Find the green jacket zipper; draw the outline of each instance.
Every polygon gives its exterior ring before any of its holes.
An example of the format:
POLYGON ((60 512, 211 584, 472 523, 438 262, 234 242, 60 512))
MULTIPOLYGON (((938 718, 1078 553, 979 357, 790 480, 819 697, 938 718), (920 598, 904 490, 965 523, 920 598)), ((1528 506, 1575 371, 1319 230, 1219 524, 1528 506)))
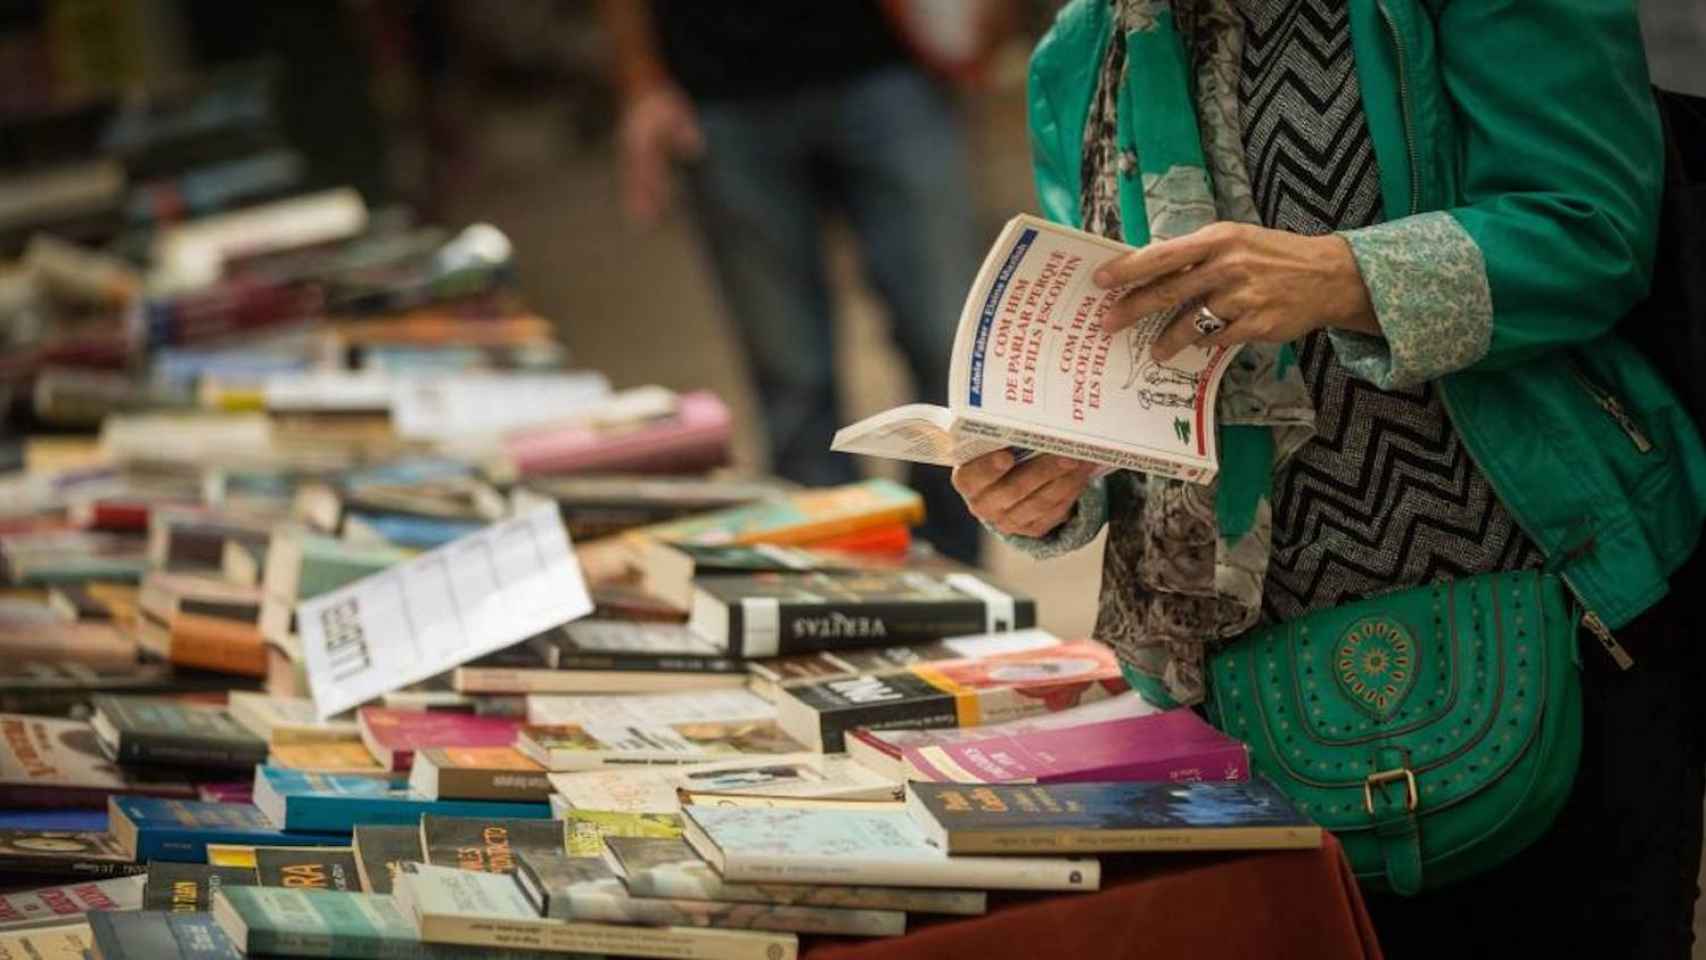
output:
POLYGON ((1643 454, 1652 452, 1654 444, 1626 410, 1616 396, 1592 380, 1572 358, 1570 365, 1572 375, 1590 397, 1625 434, 1637 452, 1643 454))
POLYGON ((1397 81, 1403 129, 1410 176, 1410 192, 1409 215, 1415 215, 1420 212, 1421 179, 1419 165, 1419 157, 1415 144, 1415 137, 1409 91, 1408 71, 1404 45, 1398 26, 1386 3, 1379 2, 1377 8, 1391 36, 1397 63, 1397 81))

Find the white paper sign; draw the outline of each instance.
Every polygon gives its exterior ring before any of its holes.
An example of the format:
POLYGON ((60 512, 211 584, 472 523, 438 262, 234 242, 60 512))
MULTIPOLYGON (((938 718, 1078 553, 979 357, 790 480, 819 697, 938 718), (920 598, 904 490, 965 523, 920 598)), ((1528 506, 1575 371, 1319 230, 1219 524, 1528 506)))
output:
POLYGON ((417 682, 590 613, 593 607, 555 502, 464 537, 392 568, 297 605, 297 617, 310 688, 319 718, 327 718, 411 683, 417 682))

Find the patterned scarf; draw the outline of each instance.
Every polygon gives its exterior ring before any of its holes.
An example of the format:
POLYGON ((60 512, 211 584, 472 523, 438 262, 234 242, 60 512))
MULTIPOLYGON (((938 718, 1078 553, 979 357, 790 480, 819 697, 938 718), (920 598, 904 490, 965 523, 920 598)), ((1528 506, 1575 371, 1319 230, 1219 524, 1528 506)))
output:
MULTIPOLYGON (((1314 416, 1306 386, 1286 346, 1253 344, 1244 348, 1224 376, 1216 410, 1220 430, 1221 479, 1207 486, 1120 471, 1107 477, 1109 528, 1095 635, 1110 643, 1150 697, 1188 705, 1204 699, 1204 657, 1216 644, 1243 634, 1259 621, 1273 524, 1268 497, 1273 467, 1295 452, 1313 433, 1314 416)), ((1181 236, 1217 220, 1259 222, 1242 149, 1237 95, 1243 26, 1229 0, 1114 0, 1117 33, 1107 52, 1085 132, 1081 213, 1084 229, 1137 245, 1181 236), (1143 188, 1141 203, 1119 196, 1120 175, 1140 172, 1143 188), (1122 139, 1136 150, 1120 150, 1122 139)))

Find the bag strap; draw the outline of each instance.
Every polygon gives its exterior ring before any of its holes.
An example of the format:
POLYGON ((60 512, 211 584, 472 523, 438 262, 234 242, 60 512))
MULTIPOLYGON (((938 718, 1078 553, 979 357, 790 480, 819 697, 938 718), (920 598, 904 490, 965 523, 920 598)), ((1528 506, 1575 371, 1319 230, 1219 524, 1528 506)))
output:
POLYGON ((1382 746, 1376 752, 1375 772, 1367 778, 1364 796, 1385 863, 1387 879, 1394 892, 1407 897, 1422 891, 1423 872, 1418 811, 1419 801, 1415 777, 1410 767, 1407 751, 1393 746, 1382 746))

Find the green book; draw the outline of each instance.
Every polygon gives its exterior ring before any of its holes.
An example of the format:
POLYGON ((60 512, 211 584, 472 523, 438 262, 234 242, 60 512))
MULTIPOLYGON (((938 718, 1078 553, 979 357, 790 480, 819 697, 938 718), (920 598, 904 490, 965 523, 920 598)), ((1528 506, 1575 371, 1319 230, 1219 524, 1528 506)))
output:
POLYGON ((360 892, 361 888, 355 855, 350 847, 256 847, 256 870, 261 886, 360 892))
MULTIPOLYGON (((335 958, 353 960, 416 960, 466 960, 493 955, 490 950, 420 942, 413 921, 402 913, 391 896, 329 890, 258 887, 224 889, 215 899, 213 917, 228 938, 247 955, 335 958)), ((505 952, 504 957, 535 957, 534 951, 505 952)))
POLYGON ((248 771, 268 758, 268 744, 231 718, 224 709, 192 706, 164 697, 98 695, 91 700, 94 712, 91 722, 105 752, 120 764, 152 764, 229 769, 248 771))

